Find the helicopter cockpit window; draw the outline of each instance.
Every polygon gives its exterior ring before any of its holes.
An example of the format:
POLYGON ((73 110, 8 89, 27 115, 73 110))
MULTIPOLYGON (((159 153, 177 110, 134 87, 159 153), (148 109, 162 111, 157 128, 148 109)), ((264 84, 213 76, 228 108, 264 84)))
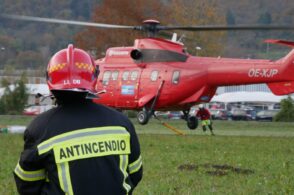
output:
POLYGON ((156 81, 158 76, 158 72, 159 71, 155 70, 151 72, 151 76, 150 77, 151 81, 156 81))
POLYGON ((173 72, 172 81, 173 84, 178 84, 179 82, 180 75, 180 71, 175 71, 173 72))
POLYGON ((113 71, 111 75, 111 79, 113 80, 117 80, 119 73, 118 71, 113 71))
POLYGON ((111 71, 105 71, 103 75, 103 80, 102 78, 103 85, 108 85, 111 73, 111 71))
POLYGON ((123 71, 122 80, 126 81, 127 79, 128 81, 129 72, 130 71, 125 71, 124 73, 123 71))
POLYGON ((132 71, 131 74, 131 80, 134 81, 137 79, 138 75, 138 71, 132 71))

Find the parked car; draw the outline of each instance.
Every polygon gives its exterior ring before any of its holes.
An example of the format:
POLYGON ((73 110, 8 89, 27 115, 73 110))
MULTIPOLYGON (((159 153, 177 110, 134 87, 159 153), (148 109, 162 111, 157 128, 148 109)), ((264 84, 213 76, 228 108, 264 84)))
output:
POLYGON ((182 111, 156 111, 155 113, 156 117, 163 119, 183 119, 184 117, 184 115, 182 111))
POLYGON ((155 116, 162 119, 167 119, 168 117, 168 112, 164 111, 155 111, 155 116))
POLYGON ((231 119, 234 120, 255 120, 256 118, 256 110, 252 108, 235 108, 231 110, 231 119))
POLYGON ((242 109, 232 109, 231 112, 231 116, 232 120, 248 120, 248 117, 246 111, 242 109))
POLYGON ((212 109, 211 111, 210 109, 211 116, 213 120, 228 120, 230 118, 230 114, 229 111, 222 109, 212 109))
POLYGON ((257 111, 253 109, 245 109, 245 111, 247 116, 247 120, 256 120, 256 117, 257 111))
POLYGON ((274 116, 280 111, 278 110, 261 110, 263 111, 259 111, 256 116, 256 120, 259 121, 273 121, 274 116))
POLYGON ((32 116, 37 115, 50 109, 54 107, 53 105, 28 105, 28 106, 24 108, 23 113, 25 115, 27 115, 32 116))
POLYGON ((168 119, 182 119, 184 116, 183 112, 181 111, 169 111, 168 114, 168 119))

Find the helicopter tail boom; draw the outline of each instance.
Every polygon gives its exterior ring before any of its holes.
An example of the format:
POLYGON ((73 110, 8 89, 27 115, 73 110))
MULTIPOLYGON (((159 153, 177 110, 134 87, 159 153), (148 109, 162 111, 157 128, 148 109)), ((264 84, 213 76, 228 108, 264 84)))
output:
MULTIPOLYGON (((294 80, 293 76, 294 72, 294 49, 292 49, 292 51, 286 56, 284 58, 280 59, 284 65, 285 67, 285 68, 283 72, 285 78, 289 78, 285 81, 277 82, 270 83, 267 83, 268 86, 272 92, 276 95, 284 95, 292 93, 294 93, 294 80)), ((294 47, 294 42, 290 42, 286 41, 286 42, 283 41, 278 43, 283 44, 289 46, 294 47)), ((282 40, 277 40, 280 41, 282 40)))
POLYGON ((274 61, 270 60, 252 59, 243 60, 237 59, 223 59, 221 58, 217 60, 213 59, 212 63, 209 64, 208 73, 208 81, 211 86, 221 86, 242 85, 266 83, 272 92, 277 95, 283 95, 287 94, 294 93, 294 46, 294 42, 278 40, 271 40, 270 42, 289 46, 293 48, 286 56, 278 60, 274 61))

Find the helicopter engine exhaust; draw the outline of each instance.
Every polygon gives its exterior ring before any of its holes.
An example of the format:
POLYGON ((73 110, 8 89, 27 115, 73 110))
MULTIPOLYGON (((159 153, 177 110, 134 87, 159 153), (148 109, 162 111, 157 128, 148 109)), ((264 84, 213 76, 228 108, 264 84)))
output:
POLYGON ((136 60, 140 60, 143 56, 142 52, 140 51, 141 50, 135 49, 131 51, 130 55, 132 59, 136 60))

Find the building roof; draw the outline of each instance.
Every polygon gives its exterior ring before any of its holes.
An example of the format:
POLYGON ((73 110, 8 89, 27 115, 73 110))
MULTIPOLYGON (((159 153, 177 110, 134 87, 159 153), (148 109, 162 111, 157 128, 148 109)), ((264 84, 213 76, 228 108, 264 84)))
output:
POLYGON ((266 102, 277 103, 286 98, 288 96, 277 96, 271 93, 267 92, 233 92, 229 93, 224 93, 219 95, 215 95, 212 99, 211 102, 221 102, 225 103, 240 102, 266 102))
POLYGON ((49 95, 50 93, 49 89, 47 84, 26 84, 27 90, 28 88, 28 93, 33 95, 37 95, 35 94, 39 93, 43 95, 49 95))
MULTIPOLYGON (((37 95, 35 94, 39 93, 43 95, 49 95, 50 93, 49 89, 47 85, 48 84, 26 84, 26 87, 28 91, 29 96, 30 95, 37 95)), ((5 88, 0 88, 0 97, 4 94, 5 88)), ((15 86, 13 85, 11 85, 9 86, 11 90, 14 90, 15 86)))

